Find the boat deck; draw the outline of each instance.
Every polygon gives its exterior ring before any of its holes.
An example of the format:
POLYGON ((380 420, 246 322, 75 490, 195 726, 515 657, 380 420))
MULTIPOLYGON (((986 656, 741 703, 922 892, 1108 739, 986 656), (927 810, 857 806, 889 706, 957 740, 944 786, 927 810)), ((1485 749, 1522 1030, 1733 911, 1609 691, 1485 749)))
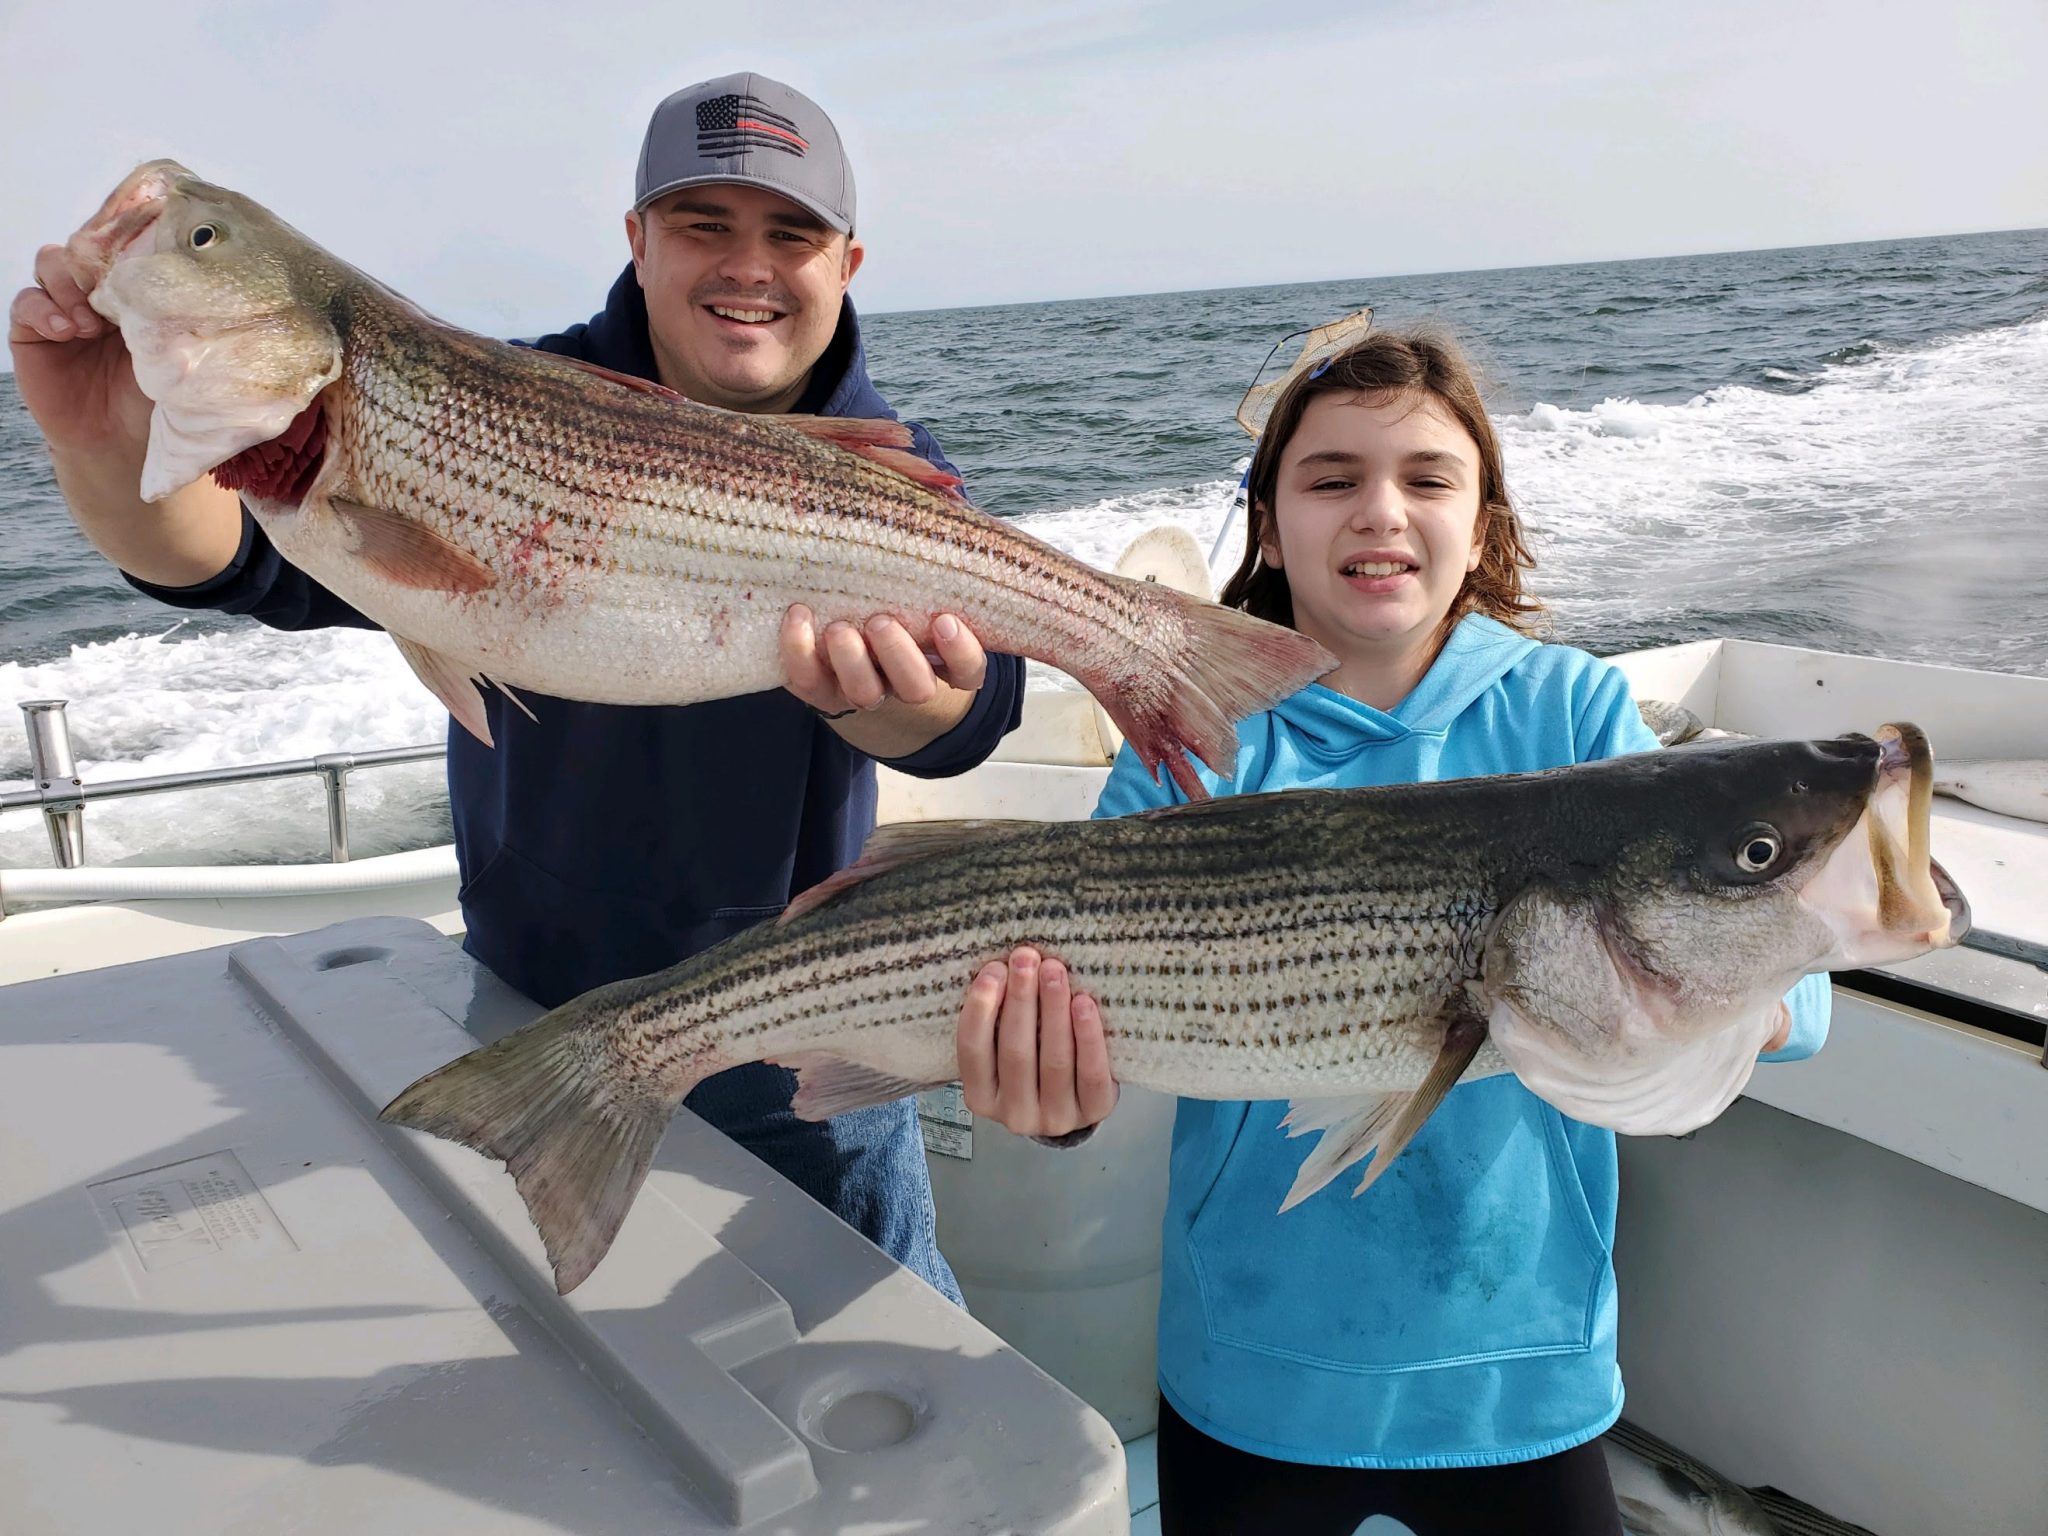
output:
POLYGON ((1155 1433, 1124 1442, 1131 1514, 1131 1536, 1159 1536, 1158 1487, 1155 1433))

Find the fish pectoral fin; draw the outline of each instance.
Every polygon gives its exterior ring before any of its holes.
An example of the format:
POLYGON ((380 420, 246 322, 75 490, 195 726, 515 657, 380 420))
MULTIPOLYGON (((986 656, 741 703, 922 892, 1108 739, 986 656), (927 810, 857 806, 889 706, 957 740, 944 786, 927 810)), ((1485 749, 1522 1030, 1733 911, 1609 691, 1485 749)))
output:
POLYGON ((1283 1213, 1325 1186, 1343 1170, 1371 1153, 1376 1155, 1352 1195, 1361 1196, 1394 1161, 1470 1065, 1487 1037, 1485 1020, 1461 1005, 1448 1021, 1438 1054, 1417 1089, 1336 1100, 1312 1100, 1295 1102, 1283 1123, 1293 1136, 1321 1129, 1321 1138, 1305 1160, 1280 1208, 1283 1213))
POLYGON ((890 1102, 945 1085, 950 1079, 919 1081, 899 1077, 828 1052, 814 1050, 788 1053, 771 1059, 777 1064, 797 1071, 798 1085, 791 1108, 800 1120, 819 1121, 847 1112, 890 1102))
POLYGON ((439 699, 453 717, 486 746, 494 745, 480 687, 474 677, 445 655, 402 637, 393 634, 393 640, 418 679, 439 699))
POLYGON ((870 833, 856 862, 797 894, 778 917, 777 924, 785 924, 825 903, 843 891, 909 863, 1032 829, 1043 829, 1044 823, 1021 819, 972 819, 964 820, 889 823, 870 833))
POLYGON ((962 478, 931 463, 914 449, 914 438, 907 424, 892 420, 783 415, 760 418, 789 428, 866 459, 925 488, 961 501, 962 478))
POLYGON ((329 505, 354 535, 357 555, 386 579, 413 588, 461 593, 473 593, 496 585, 497 576, 484 562, 406 514, 341 500, 330 500, 329 505))

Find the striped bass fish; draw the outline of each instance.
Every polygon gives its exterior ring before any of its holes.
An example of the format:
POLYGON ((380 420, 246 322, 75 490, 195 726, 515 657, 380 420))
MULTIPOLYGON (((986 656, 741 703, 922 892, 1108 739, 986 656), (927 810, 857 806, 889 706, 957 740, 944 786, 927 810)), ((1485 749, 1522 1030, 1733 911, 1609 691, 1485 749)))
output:
POLYGON ((938 612, 957 613, 989 649, 1034 657, 1070 673, 1096 696, 1155 774, 1163 764, 1193 798, 1203 793, 1184 754, 1226 771, 1236 755, 1235 721, 1287 697, 1336 663, 1309 637, 1156 585, 1105 574, 964 503, 956 480, 917 455, 901 422, 733 413, 693 403, 660 386, 451 328, 324 251, 250 200, 160 160, 137 168, 66 247, 96 310, 120 326, 141 390, 155 403, 140 494, 155 501, 207 474, 239 493, 284 557, 383 627, 451 715, 488 744, 483 683, 605 704, 680 705, 780 687, 779 628, 790 604, 810 605, 820 625, 891 613, 923 644, 938 612))
POLYGON ((675 1105, 706 1076, 757 1059, 797 1070, 796 1114, 814 1120, 954 1080, 957 1013, 977 969, 1026 942, 1059 959, 1099 1001, 1111 1067, 1121 1081, 1199 1099, 1293 1100, 1286 1130, 1321 1133, 1285 1203, 1293 1205, 1375 1150, 1360 1190, 1390 1163, 1455 1083, 1510 1071, 1565 1114, 1626 1133, 1683 1133, 1713 1118, 1737 1095, 1785 1017, 1783 995, 1803 973, 1893 961, 1957 942, 1968 925, 1968 905, 1927 851, 1932 757, 1922 733, 1903 725, 1866 737, 1655 752, 1540 773, 1394 787, 1244 795, 1093 822, 896 823, 877 830, 859 863, 798 897, 783 914, 659 974, 598 988, 413 1083, 381 1118, 459 1141, 509 1164, 564 1292, 581 1282, 610 1246, 675 1105))

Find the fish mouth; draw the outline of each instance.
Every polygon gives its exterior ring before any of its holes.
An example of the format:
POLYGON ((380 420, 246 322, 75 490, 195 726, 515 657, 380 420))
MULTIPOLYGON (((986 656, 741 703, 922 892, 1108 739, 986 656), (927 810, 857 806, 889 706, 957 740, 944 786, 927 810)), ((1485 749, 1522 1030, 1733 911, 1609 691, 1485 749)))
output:
POLYGON ((1958 943, 1971 927, 1970 906, 1955 882, 1931 855, 1932 750, 1925 733, 1912 724, 1898 723, 1880 727, 1871 789, 1859 819, 1800 893, 1800 900, 1834 932, 1838 946, 1827 967, 1837 969, 1895 962, 1958 943))
POLYGON ((143 164, 119 185, 96 214, 67 241, 67 254, 90 295, 118 262, 139 253, 146 254, 157 224, 177 183, 190 174, 174 161, 162 160, 143 164))

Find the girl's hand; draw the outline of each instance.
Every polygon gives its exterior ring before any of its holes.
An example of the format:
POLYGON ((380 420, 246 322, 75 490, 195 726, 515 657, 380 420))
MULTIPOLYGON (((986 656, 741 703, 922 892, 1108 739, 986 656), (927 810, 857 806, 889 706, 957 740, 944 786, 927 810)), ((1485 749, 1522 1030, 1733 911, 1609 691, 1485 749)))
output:
POLYGON ((1089 994, 1073 992, 1065 965, 1022 945, 1004 962, 992 961, 974 978, 962 1007, 957 1032, 958 1063, 967 1109, 998 1121, 1015 1134, 1057 1139, 1095 1126, 1115 1108, 1120 1090, 1109 1066, 1099 1007, 1089 994))

